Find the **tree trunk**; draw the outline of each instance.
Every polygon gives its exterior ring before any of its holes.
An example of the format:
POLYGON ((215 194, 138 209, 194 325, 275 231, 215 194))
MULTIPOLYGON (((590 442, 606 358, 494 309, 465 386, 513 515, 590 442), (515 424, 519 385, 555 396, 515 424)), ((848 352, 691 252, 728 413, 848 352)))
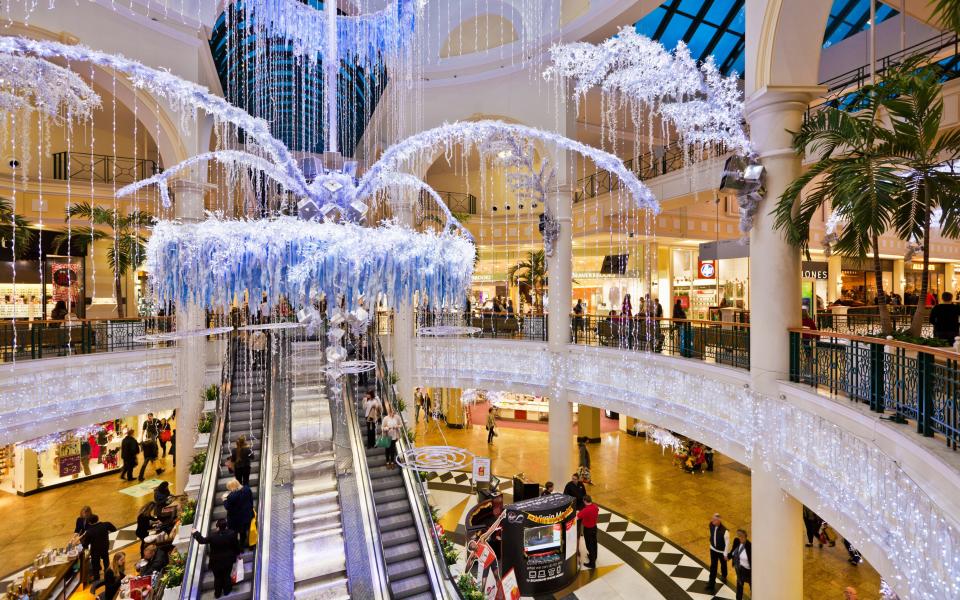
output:
POLYGON ((882 335, 885 337, 893 334, 893 326, 888 307, 888 300, 883 288, 882 273, 882 266, 879 251, 878 235, 872 236, 873 256, 875 283, 877 290, 877 301, 882 335))
POLYGON ((123 302, 121 286, 121 275, 119 274, 115 274, 114 285, 114 292, 116 297, 118 314, 119 319, 125 318, 125 303, 123 302))
POLYGON ((930 196, 927 179, 925 177, 923 181, 924 191, 924 217, 923 240, 922 246, 923 250, 923 256, 921 280, 921 289, 916 309, 910 326, 910 335, 917 337, 922 336, 922 327, 927 318, 928 312, 926 300, 929 289, 929 283, 930 225, 931 218, 930 201, 930 196))

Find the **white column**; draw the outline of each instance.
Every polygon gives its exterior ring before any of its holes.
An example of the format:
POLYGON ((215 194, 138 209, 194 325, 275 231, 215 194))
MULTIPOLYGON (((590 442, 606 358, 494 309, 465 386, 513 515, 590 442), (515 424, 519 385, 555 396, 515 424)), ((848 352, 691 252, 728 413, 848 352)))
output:
MULTIPOLYGON (((828 259, 828 275, 827 298, 827 302, 831 303, 835 301, 840 297, 842 276, 842 256, 833 253, 828 259)), ((894 287, 898 286, 896 272, 895 277, 894 287)), ((901 266, 901 277, 902 275, 902 264, 901 266)))
MULTIPOLYGON (((189 475, 189 465, 193 455, 197 432, 197 426, 203 402, 201 398, 203 381, 206 364, 206 343, 204 337, 192 337, 178 341, 178 374, 180 401, 177 411, 176 488, 182 494, 189 475)), ((213 187, 209 184, 188 180, 176 180, 169 185, 174 196, 175 217, 184 222, 198 221, 203 218, 205 191, 213 187)), ((178 305, 176 309, 176 330, 183 331, 202 329, 205 325, 205 311, 194 303, 186 306, 178 305)))
POLYGON ((571 458, 573 438, 571 401, 565 389, 561 367, 570 339, 570 312, 572 308, 572 188, 562 184, 548 200, 546 210, 559 223, 559 232, 553 256, 547 258, 549 288, 548 307, 548 347, 553 356, 553 389, 550 394, 549 413, 549 446, 550 450, 549 469, 551 480, 557 485, 568 480, 572 471, 571 458))
MULTIPOLYGON (((406 423, 413 425, 415 415, 413 401, 415 364, 414 359, 414 338, 415 334, 414 319, 414 308, 412 302, 407 302, 394 307, 393 333, 392 338, 393 369, 398 378, 397 389, 399 395, 404 401, 406 405, 403 417, 406 423)), ((409 227, 413 227, 413 213, 411 204, 405 196, 398 205, 394 207, 394 215, 398 222, 409 227)), ((371 306, 371 310, 376 307, 371 306)))
MULTIPOLYGON (((750 240, 751 250, 750 271, 751 297, 763 300, 751 303, 751 321, 753 325, 750 338, 752 386, 774 402, 779 402, 778 380, 788 380, 789 358, 787 329, 801 325, 800 254, 785 241, 783 233, 775 228, 771 208, 786 188, 801 172, 801 159, 792 148, 792 136, 788 130, 796 131, 800 126, 810 95, 809 91, 792 88, 787 90, 763 89, 750 97, 745 110, 753 144, 766 169, 766 198, 757 213, 750 240)), ((752 474, 752 532, 754 566, 751 593, 754 598, 777 598, 781 600, 800 600, 803 596, 803 560, 800 527, 802 523, 801 504, 780 489, 776 476, 759 465, 752 474)))
MULTIPOLYGON (((901 294, 901 299, 904 292, 905 266, 905 261, 901 258, 893 261, 892 282, 892 293, 901 294)), ((948 289, 950 284, 950 276, 948 275, 947 279, 948 289)))

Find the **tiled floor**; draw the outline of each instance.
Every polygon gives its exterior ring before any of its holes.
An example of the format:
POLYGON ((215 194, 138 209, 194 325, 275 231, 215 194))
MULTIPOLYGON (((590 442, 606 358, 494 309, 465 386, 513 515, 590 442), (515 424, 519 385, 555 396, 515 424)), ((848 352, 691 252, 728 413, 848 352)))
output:
MULTIPOLYGON (((0 579, 28 565, 40 551, 61 546, 72 535, 76 520, 82 505, 90 505, 101 520, 108 521, 120 528, 135 522, 140 507, 153 498, 151 494, 136 499, 119 491, 134 484, 119 479, 119 474, 111 474, 22 497, 6 493, 0 493, 0 517, 5 525, 0 530, 0 579)), ((159 476, 154 475, 149 467, 145 476, 174 482, 175 473, 172 467, 172 457, 165 458, 165 472, 159 476)))
MULTIPOLYGON (((691 476, 675 467, 669 454, 662 454, 659 447, 621 432, 603 434, 601 444, 590 444, 594 485, 587 488, 598 504, 642 525, 702 561, 709 561, 708 522, 712 513, 721 512, 728 529, 744 528, 750 532, 750 472, 744 466, 718 454, 715 461, 715 472, 691 476)), ((438 428, 434 423, 428 427, 421 421, 418 425, 418 442, 425 444, 445 443, 466 448, 481 456, 490 455, 493 473, 508 477, 523 471, 531 480, 543 482, 548 475, 548 435, 544 433, 510 428, 505 422, 498 429, 499 435, 492 446, 487 446, 485 429, 477 427, 461 430, 438 428)), ((834 548, 804 548, 804 597, 811 600, 842 598, 844 587, 852 585, 858 589, 861 599, 878 597, 879 576, 871 566, 865 563, 855 567, 847 563, 847 555, 839 541, 834 548)), ((571 451, 571 464, 577 464, 575 443, 571 451)), ((560 490, 565 482, 556 482, 560 490)))

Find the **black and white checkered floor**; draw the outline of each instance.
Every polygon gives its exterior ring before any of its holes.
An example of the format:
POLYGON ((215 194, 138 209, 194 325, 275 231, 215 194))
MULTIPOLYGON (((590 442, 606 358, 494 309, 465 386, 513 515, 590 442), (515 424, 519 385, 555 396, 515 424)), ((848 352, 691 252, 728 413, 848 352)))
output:
MULTIPOLYGON (((707 593, 708 568, 698 560, 663 537, 615 512, 601 506, 598 522, 599 553, 596 572, 578 580, 583 584, 558 600, 645 600, 650 599, 691 600, 734 599, 734 589, 727 584, 713 593, 707 593)), ((447 522, 459 522, 458 533, 464 534, 462 523, 465 512, 475 503, 475 497, 471 492, 469 473, 448 472, 429 477, 428 484, 433 502, 447 522)), ((508 503, 511 498, 511 479, 502 479, 499 489, 504 492, 508 503)))

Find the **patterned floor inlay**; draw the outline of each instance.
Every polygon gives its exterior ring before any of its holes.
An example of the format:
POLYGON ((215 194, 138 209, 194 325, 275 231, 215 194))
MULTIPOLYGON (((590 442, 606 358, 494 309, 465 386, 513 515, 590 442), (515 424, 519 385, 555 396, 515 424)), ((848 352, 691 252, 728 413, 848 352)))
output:
MULTIPOLYGON (((729 600, 735 598, 734 590, 728 585, 721 587, 714 593, 707 593, 708 571, 706 566, 664 537, 615 512, 601 506, 598 527, 599 554, 596 571, 582 570, 573 585, 551 596, 535 600, 615 600, 638 599, 697 600, 718 599, 729 600)), ((441 524, 447 531, 454 532, 455 543, 464 544, 463 519, 466 511, 474 505, 475 497, 472 493, 469 473, 448 472, 431 476, 428 481, 432 501, 439 511, 441 524)), ((512 499, 510 479, 504 478, 499 486, 508 504, 512 499)))

